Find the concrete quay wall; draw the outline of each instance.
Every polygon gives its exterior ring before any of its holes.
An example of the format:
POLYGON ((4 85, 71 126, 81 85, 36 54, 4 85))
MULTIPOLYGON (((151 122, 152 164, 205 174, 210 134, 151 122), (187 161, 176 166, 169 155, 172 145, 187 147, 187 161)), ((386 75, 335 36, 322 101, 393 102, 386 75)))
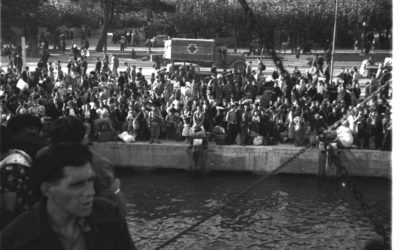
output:
MULTIPOLYGON (((192 153, 187 144, 162 142, 162 144, 151 144, 144 142, 137 142, 132 144, 121 142, 107 142, 105 143, 93 143, 92 148, 112 161, 116 167, 148 169, 163 168, 180 169, 184 169, 188 170, 192 169, 193 163, 192 153)), ((235 145, 229 146, 209 145, 207 151, 207 157, 205 161, 210 170, 249 171, 257 173, 269 173, 278 167, 286 160, 303 148, 290 145, 264 146, 239 146, 235 145)), ((354 176, 380 177, 391 178, 391 152, 380 151, 351 149, 351 151, 345 150, 341 152, 341 158, 342 162, 347 168, 350 174, 354 176)), ((317 149, 308 149, 296 159, 280 170, 279 173, 303 174, 318 174, 319 152, 317 149)))

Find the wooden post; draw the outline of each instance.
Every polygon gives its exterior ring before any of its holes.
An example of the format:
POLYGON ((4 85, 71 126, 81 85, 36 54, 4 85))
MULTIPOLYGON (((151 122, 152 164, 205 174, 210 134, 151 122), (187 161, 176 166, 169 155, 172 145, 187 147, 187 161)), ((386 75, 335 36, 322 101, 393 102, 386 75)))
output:
POLYGON ((196 136, 196 135, 191 137, 191 146, 189 147, 191 150, 193 159, 191 169, 194 173, 203 174, 205 174, 209 172, 207 165, 208 158, 207 149, 207 138, 204 136, 196 136))
POLYGON ((338 156, 338 150, 337 145, 334 141, 327 146, 327 150, 326 169, 326 175, 329 176, 336 176, 337 174, 337 167, 333 158, 337 158, 338 156))
POLYGON ((318 177, 326 177, 326 167, 325 165, 327 160, 326 153, 325 143, 321 141, 320 143, 319 141, 319 158, 318 173, 318 177))

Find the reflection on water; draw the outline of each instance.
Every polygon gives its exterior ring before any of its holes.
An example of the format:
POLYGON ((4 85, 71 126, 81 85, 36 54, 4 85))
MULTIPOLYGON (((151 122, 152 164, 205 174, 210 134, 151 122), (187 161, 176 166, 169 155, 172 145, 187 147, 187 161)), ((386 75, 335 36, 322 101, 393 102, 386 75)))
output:
MULTIPOLYGON (((286 175, 269 178, 229 207, 169 245, 166 249, 360 249, 369 240, 378 238, 370 222, 348 190, 344 189, 332 180, 320 184, 314 176, 293 176, 286 175)), ((213 211, 260 177, 244 173, 212 173, 199 179, 184 172, 155 172, 151 173, 127 174, 121 176, 123 191, 128 203, 128 223, 136 246, 140 249, 153 249, 213 211)), ((356 179, 356 183, 364 195, 366 201, 371 205, 377 219, 387 227, 391 228, 391 205, 390 182, 382 179, 356 179)))

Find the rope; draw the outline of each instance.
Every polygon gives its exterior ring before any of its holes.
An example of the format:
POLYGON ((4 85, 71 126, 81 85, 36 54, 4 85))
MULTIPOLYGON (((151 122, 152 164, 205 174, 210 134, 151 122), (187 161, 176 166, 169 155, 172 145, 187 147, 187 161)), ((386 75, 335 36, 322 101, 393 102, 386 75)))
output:
POLYGON ((163 248, 173 242, 180 237, 211 218, 217 215, 221 211, 241 197, 253 189, 259 184, 265 180, 278 172, 284 167, 288 164, 306 151, 307 147, 304 147, 295 154, 282 163, 279 167, 272 171, 268 174, 263 176, 256 181, 241 192, 222 205, 211 213, 195 223, 181 232, 177 234, 159 246, 155 249, 159 249, 163 248))
MULTIPOLYGON (((227 202, 218 208, 210 214, 176 235, 165 242, 155 249, 160 249, 175 241, 177 239, 199 225, 213 217, 226 207, 235 201, 243 195, 251 190, 260 183, 271 176, 277 173, 286 165, 293 160, 306 151, 306 148, 303 148, 297 153, 288 159, 282 164, 274 170, 269 174, 262 177, 258 180, 249 186, 244 190, 232 198, 227 202)), ((267 42, 266 36, 263 33, 263 29, 256 20, 253 12, 245 0, 238 0, 240 3, 243 9, 250 19, 252 26, 259 35, 261 40, 267 49, 268 52, 271 56, 275 65, 280 71, 287 83, 291 81, 290 77, 287 71, 283 66, 283 63, 277 55, 275 51, 267 42)))
MULTIPOLYGON (((203 223, 218 214, 228 206, 244 195, 250 191, 265 180, 272 176, 277 174, 280 170, 292 161, 297 158, 307 150, 311 146, 310 144, 305 147, 289 158, 285 161, 278 167, 274 170, 260 178, 241 192, 233 197, 227 202, 222 205, 211 213, 182 231, 171 238, 154 249, 162 249, 190 231, 203 223)), ((265 37, 260 26, 256 21, 254 14, 245 0, 238 0, 242 6, 244 10, 249 17, 254 29, 255 29, 266 46, 268 52, 271 56, 276 66, 280 71, 286 81, 289 82, 291 81, 290 77, 287 71, 283 66, 283 64, 279 57, 276 54, 275 50, 270 47, 266 41, 265 37)), ((387 81, 384 85, 380 86, 377 90, 359 104, 363 104, 370 100, 373 96, 377 94, 381 89, 387 85, 389 81, 387 81)), ((331 129, 344 119, 344 117, 327 129, 331 129)))
MULTIPOLYGON (((369 101, 376 95, 392 81, 392 79, 388 79, 383 85, 379 86, 377 90, 372 93, 361 102, 359 104, 360 107, 358 109, 356 106, 356 109, 351 111, 351 114, 353 114, 360 109, 363 105, 369 101)), ((347 119, 347 117, 346 115, 344 116, 332 125, 325 130, 328 131, 329 131, 338 126, 345 120, 347 119)))
POLYGON ((289 75, 287 71, 283 66, 283 64, 281 60, 277 55, 274 49, 273 48, 267 40, 266 37, 263 32, 263 29, 257 21, 253 12, 250 8, 246 1, 247 0, 238 0, 242 7, 245 12, 249 18, 253 28, 258 34, 260 38, 260 39, 265 46, 269 55, 271 55, 273 61, 276 66, 280 71, 286 81, 290 81, 290 79, 289 75))
MULTIPOLYGON (((307 150, 311 146, 307 144, 307 146, 303 148, 291 157, 285 161, 278 167, 272 171, 268 174, 263 176, 256 181, 241 192, 233 197, 227 202, 222 205, 211 213, 195 223, 181 232, 177 234, 156 248, 157 249, 162 249, 190 231, 218 214, 227 207, 245 194, 254 189, 257 185, 261 183, 270 177, 277 174, 284 167, 292 161, 297 158, 307 150)), ((390 80, 388 80, 385 84, 381 86, 369 96, 361 102, 361 106, 367 102, 372 99, 372 97, 376 95, 388 84, 390 80)), ((344 117, 335 123, 336 124, 331 125, 328 129, 329 130, 336 126, 346 118, 344 117)))
MULTIPOLYGON (((343 184, 347 184, 344 186, 349 188, 352 192, 354 197, 359 203, 362 210, 372 223, 374 229, 376 233, 382 237, 383 244, 386 246, 390 246, 390 239, 388 235, 387 231, 383 225, 377 221, 372 210, 371 206, 365 201, 362 193, 358 190, 357 186, 351 178, 349 172, 346 168, 342 163, 339 156, 335 156, 331 159, 335 164, 340 172, 343 184)), ((350 149, 344 149, 355 159, 356 165, 360 165, 359 164, 355 156, 350 149)), ((345 160, 350 160, 348 157, 344 156, 345 160)))
MULTIPOLYGON (((342 164, 338 157, 332 159, 338 168, 341 173, 343 179, 343 182, 347 182, 347 186, 349 186, 349 188, 353 193, 354 197, 360 204, 360 206, 365 214, 366 214, 372 223, 374 227, 375 232, 382 237, 383 243, 386 247, 390 244, 390 240, 388 235, 384 226, 379 223, 375 218, 371 208, 368 203, 364 201, 362 194, 357 188, 355 184, 351 179, 348 171, 342 164)), ((393 80, 389 79, 375 91, 369 96, 360 103, 360 107, 369 101, 375 96, 393 80)), ((348 118, 345 116, 340 119, 340 120, 336 122, 327 129, 328 131, 337 126, 344 120, 348 118)), ((353 152, 349 149, 345 149, 353 158, 357 165, 359 164, 353 152)), ((357 108, 350 113, 352 114, 358 110, 357 108)), ((345 155, 344 157, 348 160, 350 160, 345 155)))

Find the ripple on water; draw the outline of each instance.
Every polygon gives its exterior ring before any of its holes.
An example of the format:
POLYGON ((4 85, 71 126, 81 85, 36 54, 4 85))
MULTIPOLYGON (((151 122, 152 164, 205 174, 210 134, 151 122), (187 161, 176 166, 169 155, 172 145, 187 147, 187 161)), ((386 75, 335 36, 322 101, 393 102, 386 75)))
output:
MULTIPOLYGON (((370 221, 363 213, 351 195, 342 190, 333 182, 318 186, 315 178, 303 176, 277 176, 269 179, 212 218, 206 221, 171 244, 165 249, 308 249, 360 249, 367 241, 377 238, 370 221)), ((127 222, 135 243, 139 249, 153 249, 206 216, 253 182, 257 178, 251 175, 237 176, 226 176, 210 175, 200 181, 189 177, 185 174, 178 173, 179 176, 170 175, 140 176, 121 176, 123 191, 127 194, 128 210, 127 222)), ((365 189, 365 195, 374 211, 383 211, 377 217, 387 228, 391 229, 390 216, 390 186, 385 182, 372 180, 368 185, 360 186, 365 189)))

